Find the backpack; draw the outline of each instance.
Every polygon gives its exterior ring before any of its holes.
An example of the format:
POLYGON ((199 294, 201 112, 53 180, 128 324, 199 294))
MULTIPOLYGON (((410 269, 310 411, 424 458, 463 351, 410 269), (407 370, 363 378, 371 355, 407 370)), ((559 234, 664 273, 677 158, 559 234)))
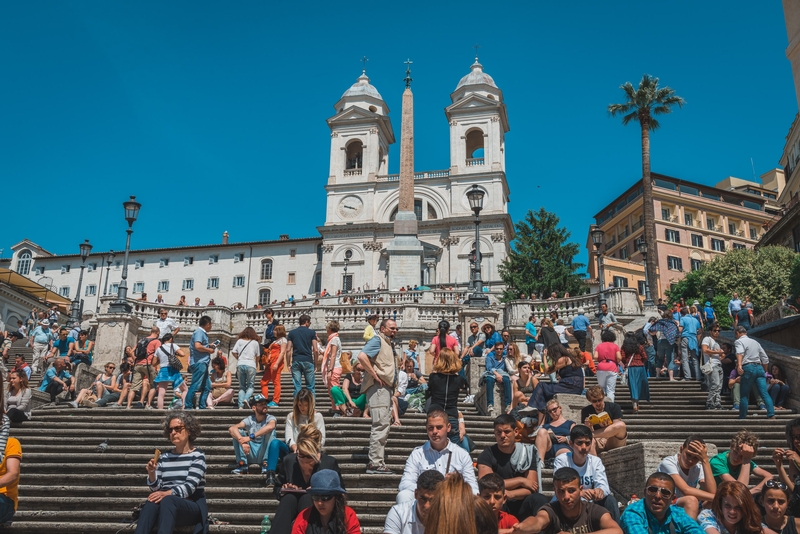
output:
POLYGON ((143 338, 137 342, 135 349, 134 350, 135 358, 136 362, 148 359, 147 349, 148 345, 154 339, 150 338, 143 338))

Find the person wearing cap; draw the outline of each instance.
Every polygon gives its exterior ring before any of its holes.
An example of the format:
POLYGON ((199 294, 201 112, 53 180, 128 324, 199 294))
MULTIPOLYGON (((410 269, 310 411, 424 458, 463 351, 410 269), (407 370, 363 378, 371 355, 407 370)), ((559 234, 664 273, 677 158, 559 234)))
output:
POLYGON ((591 337, 593 335, 589 320, 585 317, 585 311, 582 307, 578 309, 578 314, 573 319, 571 323, 572 335, 577 339, 581 352, 585 351, 587 336, 591 337))
POLYGON ((311 485, 306 492, 311 498, 313 505, 300 513, 294 523, 290 534, 361 534, 361 529, 358 518, 354 510, 346 504, 345 490, 340 484, 340 475, 335 471, 324 468, 311 476, 311 485))
POLYGON ((54 338, 50 329, 50 324, 48 319, 43 319, 31 332, 29 338, 29 345, 33 347, 32 356, 32 371, 34 374, 38 373, 42 366, 42 362, 49 351, 51 342, 54 338))
MULTIPOLYGON (((277 421, 275 417, 268 413, 267 400, 263 395, 257 393, 250 398, 249 403, 253 413, 238 423, 229 427, 229 432, 232 436, 237 466, 231 473, 243 475, 248 473, 249 465, 255 464, 261 465, 261 475, 267 475, 267 464, 264 458, 270 441, 275 438, 277 421)), ((274 485, 276 481, 274 471, 272 477, 267 481, 267 485, 274 485)))

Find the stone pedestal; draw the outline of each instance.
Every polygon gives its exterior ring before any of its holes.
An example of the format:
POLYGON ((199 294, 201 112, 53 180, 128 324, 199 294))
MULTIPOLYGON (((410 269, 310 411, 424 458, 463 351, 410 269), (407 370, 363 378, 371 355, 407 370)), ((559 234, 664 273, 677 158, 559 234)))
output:
POLYGON ((413 235, 396 235, 387 248, 389 259, 388 288, 394 290, 408 286, 418 286, 421 281, 421 269, 423 254, 423 247, 417 237, 413 235))
POLYGON ((98 326, 94 352, 93 367, 102 369, 106 363, 111 362, 117 364, 123 359, 125 346, 135 346, 138 336, 138 332, 142 322, 139 318, 131 314, 120 314, 109 313, 97 315, 98 326))

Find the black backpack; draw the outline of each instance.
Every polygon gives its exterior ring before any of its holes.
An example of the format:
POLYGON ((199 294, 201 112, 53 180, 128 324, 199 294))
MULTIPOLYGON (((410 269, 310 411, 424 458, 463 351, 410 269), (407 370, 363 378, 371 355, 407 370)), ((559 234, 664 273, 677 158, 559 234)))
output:
POLYGON ((146 360, 148 356, 147 352, 147 348, 149 344, 154 339, 150 338, 143 338, 137 342, 135 349, 134 348, 135 359, 138 363, 138 361, 146 360))

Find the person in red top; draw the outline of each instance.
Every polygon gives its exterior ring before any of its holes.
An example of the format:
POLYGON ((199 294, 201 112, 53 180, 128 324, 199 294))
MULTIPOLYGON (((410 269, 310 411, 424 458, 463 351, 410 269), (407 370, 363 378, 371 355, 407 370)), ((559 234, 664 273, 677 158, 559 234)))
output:
POLYGON ((434 364, 438 358, 441 348, 447 348, 456 351, 456 353, 460 353, 460 348, 458 339, 449 335, 450 323, 443 319, 438 325, 437 334, 433 339, 429 350, 433 352, 434 356, 434 364))
POLYGON ((483 499, 490 504, 498 519, 498 526, 500 533, 511 532, 511 528, 520 521, 514 516, 502 510, 507 500, 504 479, 498 474, 493 472, 481 477, 478 482, 479 488, 479 497, 483 499))
POLYGON ((307 492, 312 498, 313 506, 305 509, 298 516, 294 522, 291 534, 361 534, 360 523, 354 510, 346 505, 345 490, 341 487, 339 474, 335 470, 324 469, 312 474, 307 492))

